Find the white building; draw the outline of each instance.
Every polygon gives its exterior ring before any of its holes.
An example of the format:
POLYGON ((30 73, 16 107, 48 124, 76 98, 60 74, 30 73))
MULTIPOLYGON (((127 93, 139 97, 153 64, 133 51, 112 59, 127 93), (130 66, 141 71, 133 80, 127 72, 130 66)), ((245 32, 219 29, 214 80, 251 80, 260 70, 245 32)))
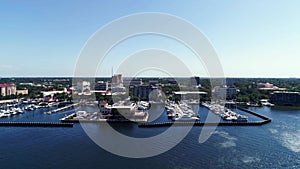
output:
POLYGON ((79 81, 81 82, 77 82, 77 87, 76 88, 78 92, 82 93, 86 91, 90 91, 90 82, 88 81, 79 81))

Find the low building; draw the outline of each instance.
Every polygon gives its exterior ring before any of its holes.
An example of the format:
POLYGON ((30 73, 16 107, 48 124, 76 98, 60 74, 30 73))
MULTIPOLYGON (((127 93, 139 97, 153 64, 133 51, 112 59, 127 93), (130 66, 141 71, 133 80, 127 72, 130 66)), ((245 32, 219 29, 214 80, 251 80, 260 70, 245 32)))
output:
POLYGON ((110 108, 113 115, 116 116, 121 116, 127 119, 131 119, 135 114, 135 110, 136 110, 134 105, 133 103, 130 105, 112 105, 112 107, 107 107, 110 108))
POLYGON ((270 94, 270 102, 276 105, 287 106, 300 106, 300 96, 299 92, 292 92, 280 91, 276 91, 270 94))
POLYGON ((268 83, 257 83, 257 88, 260 90, 265 90, 276 91, 274 90, 279 91, 277 90, 283 91, 287 89, 285 88, 280 88, 276 86, 273 85, 273 84, 266 82, 268 83))
POLYGON ((16 95, 28 95, 28 89, 24 89, 22 90, 18 90, 16 91, 16 95))
POLYGON ((27 86, 34 86, 34 83, 19 83, 19 85, 24 86, 22 85, 27 86))
POLYGON ((257 83, 257 88, 261 89, 262 88, 272 88, 275 86, 273 84, 266 82, 268 83, 257 83))
POLYGON ((1 96, 6 97, 4 96, 16 95, 16 90, 17 92, 16 87, 16 85, 14 84, 0 84, 0 90, 1 96))

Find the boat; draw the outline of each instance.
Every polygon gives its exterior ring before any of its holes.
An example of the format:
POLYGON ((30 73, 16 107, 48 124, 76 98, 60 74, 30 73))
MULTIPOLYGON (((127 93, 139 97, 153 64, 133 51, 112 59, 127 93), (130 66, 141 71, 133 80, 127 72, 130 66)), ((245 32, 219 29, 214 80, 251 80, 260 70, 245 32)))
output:
POLYGON ((24 108, 24 110, 28 111, 32 111, 36 109, 36 106, 32 104, 29 105, 24 108))
POLYGON ((41 102, 37 105, 43 108, 48 108, 49 107, 48 103, 44 102, 41 102))
POLYGON ((174 121, 190 121, 199 120, 200 118, 200 116, 193 111, 188 105, 188 104, 182 101, 177 104, 176 104, 173 102, 167 102, 166 108, 167 112, 168 119, 169 118, 170 118, 174 121))
POLYGON ((261 105, 266 106, 272 107, 275 105, 269 102, 268 101, 267 99, 263 99, 261 100, 260 101, 261 105))
POLYGON ((238 115, 236 119, 232 120, 238 122, 247 122, 248 121, 248 117, 247 116, 239 115, 238 115))
POLYGON ((248 121, 248 117, 243 115, 241 115, 219 104, 215 103, 202 103, 202 105, 206 107, 212 112, 220 117, 224 120, 227 121, 242 122, 246 122, 248 121))
POLYGON ((12 114, 8 111, 7 111, 3 113, 3 117, 10 117, 11 115, 12 114))

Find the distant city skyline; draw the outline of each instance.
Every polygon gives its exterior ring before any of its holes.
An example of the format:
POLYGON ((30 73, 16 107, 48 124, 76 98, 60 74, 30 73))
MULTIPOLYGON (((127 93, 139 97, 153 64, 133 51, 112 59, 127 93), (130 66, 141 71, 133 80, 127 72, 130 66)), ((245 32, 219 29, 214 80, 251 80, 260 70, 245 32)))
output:
MULTIPOLYGON (((72 77, 79 54, 84 45, 92 34, 108 23, 121 17, 135 13, 148 12, 161 12, 177 16, 186 20, 194 25, 205 34, 215 48, 222 64, 225 77, 255 77, 300 78, 300 73, 298 60, 300 55, 300 31, 299 12, 300 1, 294 0, 281 1, 275 0, 258 1, 260 0, 242 1, 233 0, 229 1, 182 1, 176 0, 156 1, 134 1, 130 0, 118 1, 108 1, 104 3, 99 1, 92 1, 88 3, 80 0, 74 1, 69 0, 55 1, 48 0, 44 1, 31 0, 25 1, 11 1, 5 0, 0 2, 1 29, 0 34, 1 39, 0 44, 0 77, 72 77)), ((203 77, 209 76, 205 71, 204 65, 199 65, 193 58, 193 53, 178 42, 164 37, 152 35, 129 38, 117 46, 109 53, 103 62, 105 66, 98 68, 97 77, 110 77, 112 67, 116 70, 123 59, 136 51, 151 48, 158 48, 170 51, 178 56, 190 69, 193 75, 203 77)), ((160 72, 150 71, 139 76, 166 76, 160 72)))

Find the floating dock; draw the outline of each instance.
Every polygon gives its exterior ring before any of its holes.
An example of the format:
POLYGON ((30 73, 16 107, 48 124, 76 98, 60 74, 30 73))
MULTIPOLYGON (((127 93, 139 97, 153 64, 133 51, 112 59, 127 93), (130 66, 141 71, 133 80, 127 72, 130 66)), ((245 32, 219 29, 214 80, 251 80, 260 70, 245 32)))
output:
POLYGON ((58 108, 54 110, 48 111, 50 112, 45 112, 45 114, 49 114, 49 115, 53 113, 55 113, 69 109, 71 109, 78 105, 78 103, 74 103, 76 104, 72 104, 64 107, 58 108))
POLYGON ((73 127, 73 123, 65 123, 49 122, 0 122, 0 127, 8 127, 6 126, 15 127, 73 127))
POLYGON ((236 107, 239 109, 253 115, 258 117, 262 119, 262 121, 258 121, 250 122, 251 121, 243 122, 201 122, 195 121, 197 122, 186 121, 188 122, 182 121, 168 122, 150 123, 139 123, 138 126, 141 127, 156 127, 175 126, 260 126, 268 123, 271 122, 271 118, 265 116, 241 107, 236 107))
POLYGON ((146 121, 137 119, 134 121, 126 119, 97 119, 93 120, 87 119, 74 119, 72 118, 76 116, 76 113, 73 113, 69 115, 60 119, 61 122, 64 123, 82 123, 80 122, 85 123, 99 123, 103 122, 114 123, 135 123, 144 122, 146 121))

